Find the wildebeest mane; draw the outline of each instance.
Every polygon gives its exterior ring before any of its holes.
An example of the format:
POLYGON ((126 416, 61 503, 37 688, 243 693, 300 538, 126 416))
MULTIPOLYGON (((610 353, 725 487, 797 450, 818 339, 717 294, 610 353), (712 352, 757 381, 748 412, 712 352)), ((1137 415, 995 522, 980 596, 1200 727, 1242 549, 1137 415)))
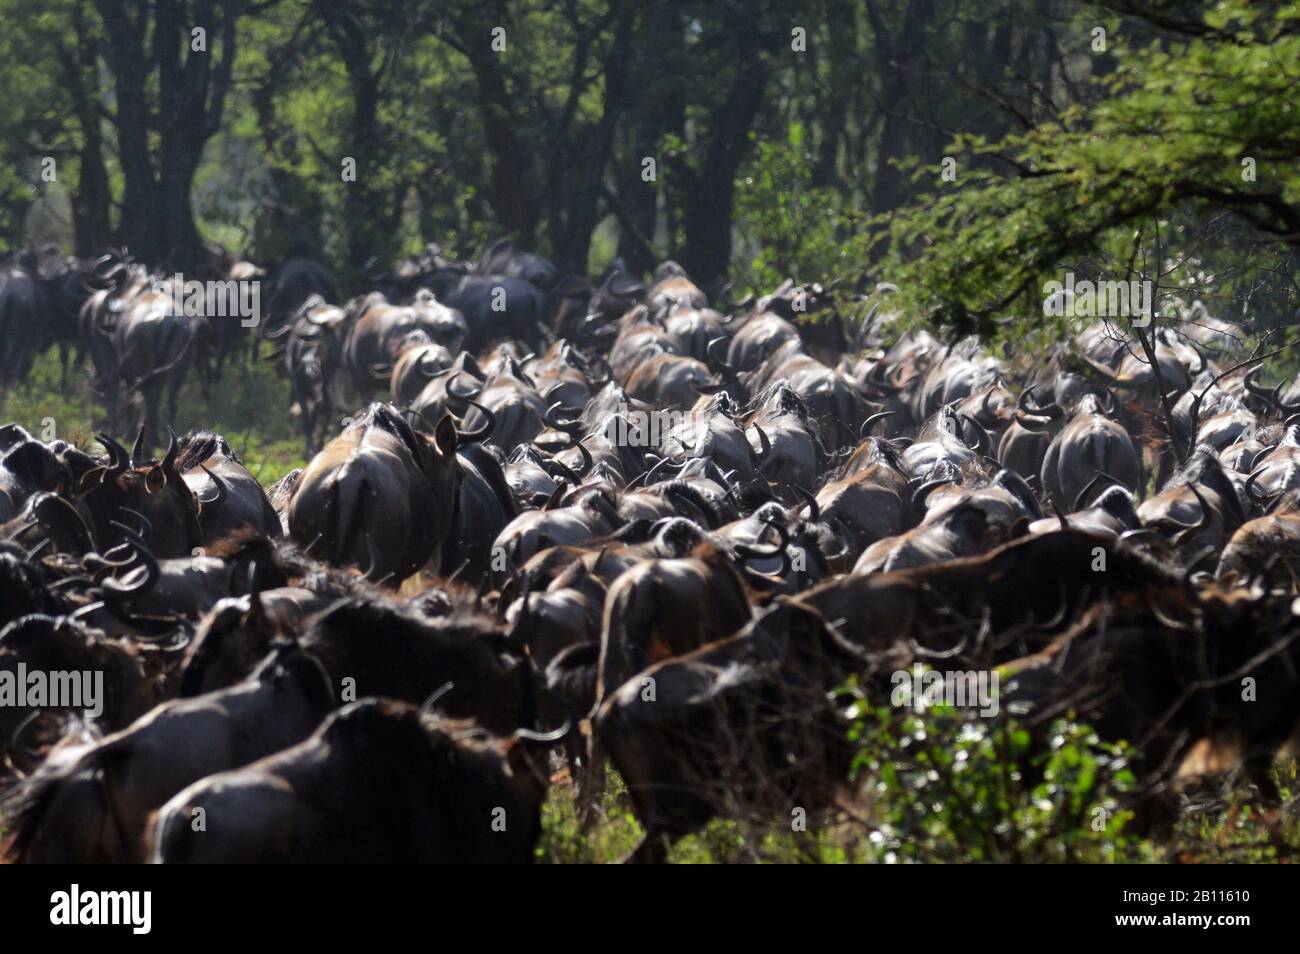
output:
POLYGON ((193 469, 215 454, 240 462, 223 436, 210 431, 199 431, 188 434, 180 439, 177 461, 177 471, 183 473, 193 469))

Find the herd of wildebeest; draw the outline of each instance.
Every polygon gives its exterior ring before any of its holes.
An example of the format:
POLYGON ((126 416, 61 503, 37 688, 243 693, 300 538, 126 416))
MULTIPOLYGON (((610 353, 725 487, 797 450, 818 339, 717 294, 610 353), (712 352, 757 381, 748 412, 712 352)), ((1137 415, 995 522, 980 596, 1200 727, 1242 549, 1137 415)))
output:
POLYGON ((475 262, 449 262, 435 246, 383 273, 370 268, 363 292, 344 302, 328 269, 301 256, 269 269, 228 261, 216 277, 264 283, 259 321, 171 313, 167 274, 114 252, 86 261, 42 251, 11 255, 0 285, 0 387, 22 380, 41 351, 58 344, 71 378, 87 371, 107 421, 96 448, 41 440, 14 423, 0 429, 0 671, 102 673, 99 706, 0 705, 0 850, 10 861, 531 861, 549 787, 572 784, 583 822, 596 816, 613 766, 646 833, 632 860, 662 860, 674 840, 721 816, 833 824, 851 800, 849 713, 888 702, 892 675, 914 666, 999 673, 1002 711, 1039 730, 1067 712, 1133 747, 1136 823, 1155 825, 1186 786, 1244 779, 1274 798, 1273 762, 1291 756, 1300 718, 1296 569, 1300 568, 1300 383, 1265 383, 1246 330, 1195 307, 1138 335, 1127 319, 1078 321, 1071 339, 1035 356, 903 322, 888 284, 844 290, 788 283, 740 302, 709 296, 673 261, 642 277, 616 263, 594 280, 560 275, 550 262, 500 241, 475 262), (219 433, 165 431, 187 371, 208 387, 238 386, 231 362, 269 359, 287 376, 310 462, 263 488, 219 433))

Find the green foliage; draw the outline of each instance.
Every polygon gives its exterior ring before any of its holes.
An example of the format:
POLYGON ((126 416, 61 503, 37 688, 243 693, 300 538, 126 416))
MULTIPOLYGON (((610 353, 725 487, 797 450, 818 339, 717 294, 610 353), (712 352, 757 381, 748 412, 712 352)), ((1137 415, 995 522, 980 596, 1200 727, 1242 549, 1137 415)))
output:
POLYGON ((640 840, 643 832, 636 820, 621 779, 615 772, 609 772, 606 793, 595 810, 595 821, 584 830, 579 821, 574 789, 568 784, 553 784, 542 809, 542 835, 536 850, 536 858, 542 862, 559 864, 604 863, 618 861, 632 851, 640 840))
MULTIPOLYGON (((861 849, 844 828, 816 831, 796 832, 729 819, 714 819, 699 833, 682 838, 669 850, 668 861, 675 864, 775 863, 843 863, 850 860, 861 860, 861 849)), ((618 773, 610 770, 607 788, 587 827, 580 825, 573 787, 563 782, 552 786, 542 810, 542 835, 535 854, 539 862, 562 864, 612 863, 624 859, 639 843, 644 833, 632 810, 630 797, 618 773)))
MULTIPOLYGON (((181 435, 189 430, 208 429, 221 433, 264 488, 292 469, 303 465, 303 440, 289 411, 290 401, 288 383, 265 361, 247 366, 242 355, 228 360, 222 380, 214 385, 209 396, 204 398, 195 372, 191 371, 181 392, 175 426, 181 435)), ((94 441, 94 434, 105 427, 103 411, 90 393, 86 370, 71 369, 67 386, 62 385, 58 354, 51 350, 38 358, 29 377, 0 396, 4 420, 19 423, 39 438, 48 434, 71 442, 96 454, 103 451, 94 441)), ((117 434, 128 442, 135 435, 117 434)))
POLYGON ((1300 857, 1300 817, 1295 810, 1300 763, 1292 760, 1272 768, 1272 780, 1282 801, 1281 809, 1260 803, 1256 790, 1240 783, 1225 786, 1226 791, 1198 792, 1188 798, 1164 853, 1166 858, 1183 863, 1295 863, 1300 857))
POLYGON ((1125 746, 1103 743, 1089 727, 1061 719, 1050 726, 1045 744, 1013 719, 969 720, 952 708, 939 706, 921 712, 862 707, 849 734, 859 748, 852 773, 868 781, 873 812, 870 843, 873 856, 881 861, 1105 862, 1139 860, 1139 844, 1123 831, 1131 816, 1118 808, 1118 799, 1134 789, 1134 777, 1125 760, 1125 746))
POLYGON ((751 161, 738 180, 736 198, 737 224, 748 237, 747 247, 737 251, 737 286, 760 292, 774 288, 788 277, 807 283, 825 281, 848 270, 851 261, 845 237, 851 233, 853 222, 849 214, 839 211, 834 188, 813 186, 813 159, 805 127, 797 122, 790 124, 785 142, 765 141, 757 144, 751 161))
POLYGON ((1152 272, 1162 253, 1171 261, 1184 258, 1202 280, 1221 270, 1195 254, 1191 238, 1176 233, 1189 214, 1200 226, 1226 210, 1249 226, 1247 240, 1254 267, 1241 273, 1241 262, 1228 259, 1240 288, 1292 257, 1300 235, 1300 119, 1292 105, 1295 82, 1290 66, 1300 61, 1300 35, 1294 29, 1300 2, 1258 5, 1248 0, 1222 0, 1205 11, 1201 35, 1168 38, 1163 42, 1129 47, 1117 36, 1116 70, 1094 81, 1099 100, 1088 110, 1074 104, 1027 130, 990 143, 977 135, 957 135, 947 151, 957 159, 957 181, 943 182, 939 164, 914 169, 911 181, 929 194, 902 213, 875 220, 876 232, 862 241, 859 261, 882 255, 907 307, 918 314, 941 308, 946 314, 999 315, 1009 310, 1025 319, 1041 313, 1041 286, 1075 256, 1097 255, 1115 278, 1129 278, 1133 255, 1150 256, 1152 272), (1161 247, 1155 234, 1161 220, 1174 228, 1161 247), (1254 181, 1246 174, 1246 159, 1254 160, 1254 181))

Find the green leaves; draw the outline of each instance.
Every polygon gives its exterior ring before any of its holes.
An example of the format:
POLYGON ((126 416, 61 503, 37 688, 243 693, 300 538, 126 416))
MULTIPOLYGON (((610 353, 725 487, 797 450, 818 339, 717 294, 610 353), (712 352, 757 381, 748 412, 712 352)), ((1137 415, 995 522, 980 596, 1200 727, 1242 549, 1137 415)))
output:
MULTIPOLYGON (((918 314, 959 303, 974 314, 1001 315, 1023 294, 1027 299, 1069 257, 1087 254, 1155 214, 1209 216, 1225 210, 1243 218, 1258 239, 1300 246, 1300 110, 1294 109, 1294 64, 1300 63, 1300 34, 1281 35, 1282 25, 1300 15, 1300 3, 1289 2, 1272 12, 1243 0, 1225 0, 1207 14, 1205 24, 1226 31, 1201 38, 1171 38, 1165 44, 1120 52, 1116 71, 1093 85, 1101 98, 1091 110, 1076 110, 990 145, 977 136, 958 136, 950 148, 964 172, 955 183, 940 183, 938 165, 916 170, 912 182, 932 185, 927 197, 899 214, 875 220, 872 254, 886 253, 886 272, 902 289, 902 302, 918 314), (1015 173, 979 167, 981 157, 1005 156, 1015 173), (1243 177, 1242 157, 1255 159, 1255 181, 1243 177)), ((1022 320, 1038 317, 1017 309, 1022 320)))
POLYGON ((749 267, 737 277, 737 285, 761 292, 777 287, 788 275, 803 283, 823 281, 846 270, 850 262, 846 236, 852 233, 852 215, 839 210, 833 189, 812 187, 813 158, 806 150, 806 130, 800 122, 791 123, 785 142, 759 142, 752 159, 737 181, 736 200, 737 218, 753 246, 740 257, 749 267))
POLYGON ((871 782, 874 830, 868 841, 880 862, 985 861, 1048 862, 1137 860, 1144 849, 1123 831, 1130 814, 1119 809, 1119 798, 1134 790, 1134 778, 1124 759, 1125 746, 1105 744, 1089 727, 1067 720, 1056 720, 1046 732, 1047 744, 1013 719, 970 720, 953 708, 938 706, 920 713, 883 707, 862 712, 849 731, 857 747, 852 777, 871 782))

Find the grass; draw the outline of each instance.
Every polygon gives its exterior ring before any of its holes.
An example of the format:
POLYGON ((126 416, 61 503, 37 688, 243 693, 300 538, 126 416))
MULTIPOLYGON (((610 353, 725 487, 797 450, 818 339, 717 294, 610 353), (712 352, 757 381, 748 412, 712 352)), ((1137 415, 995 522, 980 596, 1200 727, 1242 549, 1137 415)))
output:
MULTIPOLYGON (((827 831, 793 832, 774 826, 757 826, 730 819, 714 819, 701 832, 681 838, 669 851, 668 862, 676 864, 762 863, 842 863, 852 858, 863 859, 862 831, 841 824, 827 831)), ((608 789, 595 811, 593 823, 585 829, 579 823, 574 791, 566 779, 553 784, 543 807, 543 832, 535 853, 540 863, 561 864, 615 863, 626 857, 639 843, 644 832, 633 811, 631 800, 618 774, 610 768, 607 775, 608 789)))
MULTIPOLYGON (((207 428, 223 435, 262 485, 267 487, 289 470, 304 465, 304 446, 295 416, 291 415, 289 385, 265 359, 250 365, 242 355, 226 364, 222 380, 214 385, 205 399, 196 373, 192 368, 180 393, 174 426, 178 433, 207 428)), ((17 422, 44 441, 58 437, 98 454, 103 451, 94 441, 94 434, 106 426, 104 415, 89 387, 89 366, 70 370, 66 389, 61 383, 61 370, 57 352, 51 351, 39 357, 27 379, 4 392, 0 422, 17 422)), ((129 447, 134 434, 121 433, 115 435, 129 447)))
MULTIPOLYGON (((1258 802, 1258 793, 1246 785, 1232 786, 1208 799, 1186 798, 1172 832, 1161 840, 1135 839, 1113 860, 1123 863, 1241 864, 1300 862, 1300 819, 1293 791, 1285 783, 1298 777, 1294 760, 1275 769, 1286 801, 1282 809, 1263 809, 1258 802)), ((681 839, 669 853, 669 861, 676 864, 889 862, 901 859, 879 848, 884 842, 879 818, 843 815, 830 829, 795 833, 773 824, 767 828, 717 818, 701 832, 681 839)), ((610 772, 610 787, 596 812, 594 822, 585 829, 579 824, 573 789, 565 780, 554 784, 543 807, 543 832, 535 853, 538 863, 559 864, 616 863, 630 854, 644 833, 632 810, 630 799, 616 773, 610 772)), ((924 863, 976 860, 920 855, 907 860, 924 863)))

